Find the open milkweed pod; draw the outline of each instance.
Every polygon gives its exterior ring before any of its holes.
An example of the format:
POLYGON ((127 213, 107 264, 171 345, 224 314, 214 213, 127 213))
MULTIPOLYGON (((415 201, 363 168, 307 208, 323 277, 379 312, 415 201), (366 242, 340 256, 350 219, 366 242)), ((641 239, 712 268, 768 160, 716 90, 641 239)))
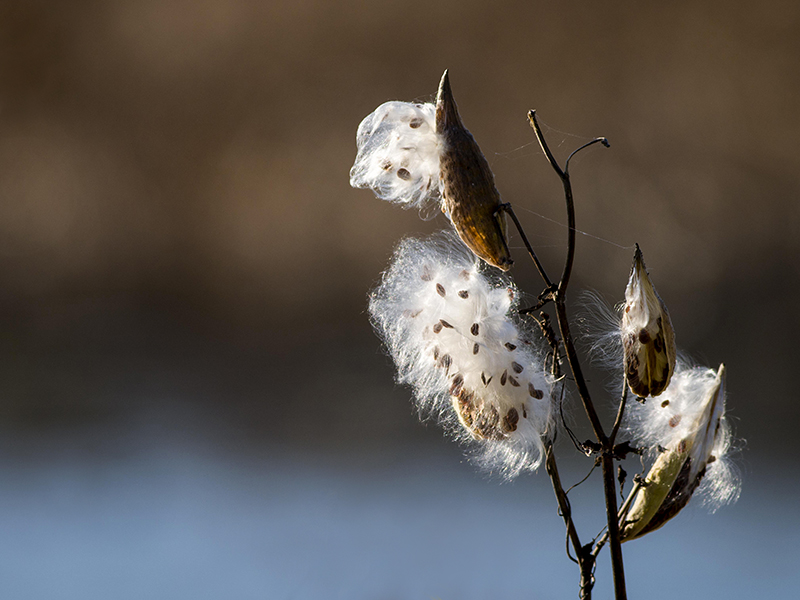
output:
POLYGON ((657 396, 667 388, 675 368, 676 352, 673 327, 665 305, 657 293, 646 270, 641 251, 637 243, 633 266, 625 294, 625 303, 621 324, 621 334, 624 353, 624 365, 627 382, 632 392, 640 397, 657 396))
POLYGON ((436 132, 441 137, 440 168, 444 207, 460 238, 476 255, 490 264, 505 271, 513 264, 506 241, 505 215, 500 212, 501 198, 495 186, 493 174, 483 154, 471 134, 463 125, 452 94, 447 70, 445 71, 440 82, 436 103, 436 132))
POLYGON ((416 207, 426 216, 431 208, 440 208, 448 216, 460 238, 472 252, 492 266, 507 271, 513 263, 506 242, 506 227, 499 194, 494 184, 494 177, 484 156, 472 136, 462 123, 450 88, 448 74, 446 70, 440 84, 436 103, 385 102, 363 120, 358 127, 356 141, 358 150, 355 162, 350 171, 350 185, 357 188, 370 188, 380 198, 408 208, 416 207))
POLYGON ((711 501, 726 502, 733 500, 738 494, 738 486, 732 480, 724 459, 730 443, 730 433, 724 418, 724 382, 725 368, 722 364, 717 371, 702 368, 686 369, 676 374, 661 403, 653 402, 634 410, 645 414, 639 415, 640 439, 663 447, 647 475, 642 486, 634 489, 625 504, 632 505, 620 522, 621 540, 626 541, 640 537, 659 528, 678 513, 688 502, 705 477, 710 480, 709 489, 718 496, 711 501))
POLYGON ((369 309, 375 327, 383 339, 397 367, 399 382, 412 385, 421 415, 434 417, 456 438, 470 445, 479 464, 510 479, 522 472, 537 469, 543 455, 542 437, 552 430, 552 378, 545 370, 545 356, 540 339, 519 317, 515 288, 506 278, 487 276, 481 262, 451 235, 424 240, 406 239, 400 245, 378 288, 371 295, 369 309))

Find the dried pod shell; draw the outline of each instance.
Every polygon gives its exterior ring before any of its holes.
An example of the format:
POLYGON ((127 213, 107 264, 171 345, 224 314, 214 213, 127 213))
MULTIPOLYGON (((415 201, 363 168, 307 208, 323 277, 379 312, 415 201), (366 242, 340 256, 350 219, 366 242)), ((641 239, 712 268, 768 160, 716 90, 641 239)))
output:
POLYGON ((443 209, 449 216, 460 238, 476 255, 488 263, 505 271, 513 264, 507 245, 505 215, 500 211, 501 199, 494 182, 494 177, 485 158, 470 132, 463 126, 451 90, 447 70, 441 80, 437 96, 436 109, 436 132, 441 139, 440 162, 440 175, 443 194, 443 209))
POLYGON ((624 364, 627 383, 633 393, 640 397, 657 396, 662 393, 669 383, 675 368, 676 352, 673 327, 665 305, 657 293, 648 275, 641 252, 637 243, 633 266, 625 294, 625 304, 621 325, 621 333, 624 352, 624 364))
POLYGON ((702 400, 702 407, 687 436, 679 440, 659 455, 646 476, 644 486, 630 493, 635 494, 630 508, 620 524, 621 540, 626 541, 640 537, 659 528, 678 513, 690 500, 706 472, 706 466, 716 460, 712 453, 719 434, 720 424, 724 411, 724 395, 723 386, 725 367, 721 365, 714 379, 710 380, 702 400))

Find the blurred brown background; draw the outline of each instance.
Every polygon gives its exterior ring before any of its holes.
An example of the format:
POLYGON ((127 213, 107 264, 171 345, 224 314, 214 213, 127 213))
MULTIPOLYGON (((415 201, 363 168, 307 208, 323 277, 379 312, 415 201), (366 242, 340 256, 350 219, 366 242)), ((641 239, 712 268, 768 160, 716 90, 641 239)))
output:
MULTIPOLYGON (((445 227, 441 216, 429 223, 347 185, 358 121, 387 99, 430 100, 446 67, 463 117, 488 157, 505 200, 513 202, 542 258, 554 274, 562 267, 565 233, 560 184, 540 153, 524 115, 535 107, 559 158, 598 134, 609 137, 611 149, 592 148, 572 162, 580 236, 573 290, 596 288, 612 303, 621 299, 635 242, 639 242, 657 287, 670 308, 679 346, 705 365, 728 364, 729 411, 748 446, 742 460, 745 477, 767 465, 784 465, 796 480, 795 437, 800 410, 796 393, 800 232, 800 111, 800 4, 794 1, 632 4, 621 2, 424 2, 168 0, 50 2, 29 0, 0 5, 0 412, 7 464, 37 456, 36 468, 46 468, 53 453, 92 457, 127 454, 129 445, 158 431, 164 440, 184 437, 240 457, 302 452, 313 458, 336 451, 402 452, 425 444, 444 448, 436 427, 421 427, 367 323, 366 298, 400 238, 445 227)), ((534 272, 518 249, 515 277, 533 295, 540 290, 534 272)), ((596 374, 596 391, 608 381, 596 374)))

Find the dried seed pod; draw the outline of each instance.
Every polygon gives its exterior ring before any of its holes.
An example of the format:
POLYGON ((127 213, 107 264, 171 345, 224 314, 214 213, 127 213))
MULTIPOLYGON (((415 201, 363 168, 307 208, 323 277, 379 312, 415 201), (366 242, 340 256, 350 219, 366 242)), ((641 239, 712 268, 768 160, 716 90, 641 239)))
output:
MULTIPOLYGON (((656 404, 638 409, 648 413, 646 426, 654 429, 648 435, 661 435, 665 444, 646 476, 644 486, 631 492, 633 496, 630 508, 620 524, 621 540, 626 541, 640 537, 661 527, 687 504, 707 473, 707 467, 723 456, 729 443, 727 428, 724 424, 724 380, 725 368, 722 364, 717 371, 702 369, 689 369, 677 374, 673 385, 665 392, 675 396, 675 401, 665 406, 656 404), (677 432, 673 431, 670 405, 678 405, 687 424, 677 432)), ((735 496, 736 489, 722 490, 730 500, 735 496)), ((725 473, 724 466, 721 472, 711 473, 711 477, 725 473)))
POLYGON ((436 102, 436 132, 440 137, 441 143, 439 168, 443 195, 443 209, 448 215, 462 241, 479 257, 490 264, 505 271, 513 264, 505 238, 506 233, 505 216, 500 211, 501 199, 494 183, 494 177, 485 158, 470 132, 463 126, 451 90, 447 70, 441 79, 436 102))
POLYGON ((637 243, 633 266, 625 294, 625 305, 621 323, 621 334, 624 351, 624 365, 627 382, 632 392, 640 397, 657 396, 662 393, 669 383, 675 368, 676 358, 676 350, 672 325, 665 305, 657 293, 648 275, 641 252, 637 243))
POLYGON ((510 479, 522 472, 536 469, 543 457, 543 437, 553 432, 553 381, 545 366, 544 347, 523 341, 532 337, 529 323, 518 318, 518 306, 507 290, 508 281, 501 277, 488 277, 480 259, 451 233, 424 241, 407 239, 400 245, 392 265, 371 297, 370 310, 373 320, 398 367, 398 380, 414 387, 417 404, 422 414, 434 416, 458 439, 469 444, 471 456, 488 469, 510 479))

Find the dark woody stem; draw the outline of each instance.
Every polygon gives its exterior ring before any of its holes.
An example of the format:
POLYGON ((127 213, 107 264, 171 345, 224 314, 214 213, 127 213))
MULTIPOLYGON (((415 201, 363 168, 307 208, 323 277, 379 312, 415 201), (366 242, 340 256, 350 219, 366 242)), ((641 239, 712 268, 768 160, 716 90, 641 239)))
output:
MULTIPOLYGON (((566 306, 566 292, 570 279, 574 260, 576 229, 574 203, 568 169, 570 159, 580 150, 598 142, 608 147, 608 141, 604 138, 597 138, 582 146, 570 155, 562 170, 549 148, 537 120, 535 111, 531 110, 528 116, 542 150, 552 167, 561 179, 565 195, 568 220, 568 251, 562 276, 552 296, 556 309, 557 319, 568 362, 583 405, 601 450, 601 461, 607 518, 608 535, 613 571, 616 600, 627 600, 623 560, 619 531, 616 486, 614 474, 613 441, 604 431, 598 415, 591 398, 581 367, 570 330, 566 306)), ((583 566, 589 560, 581 560, 583 582, 583 566)), ((585 553, 581 549, 579 558, 585 553)))

